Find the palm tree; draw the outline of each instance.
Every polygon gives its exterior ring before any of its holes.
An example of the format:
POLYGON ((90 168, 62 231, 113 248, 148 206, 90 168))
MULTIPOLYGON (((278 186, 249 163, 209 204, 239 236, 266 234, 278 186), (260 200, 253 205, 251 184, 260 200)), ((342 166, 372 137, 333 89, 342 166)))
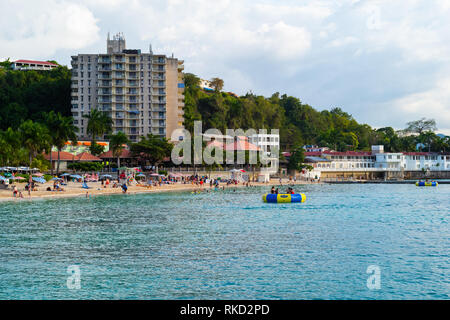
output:
POLYGON ((52 111, 44 115, 45 123, 50 133, 51 133, 49 141, 50 145, 50 151, 51 173, 53 176, 52 154, 51 150, 52 146, 56 146, 58 151, 57 168, 57 174, 59 173, 60 163, 60 153, 65 144, 68 140, 72 140, 72 142, 76 142, 77 138, 76 133, 78 129, 73 123, 73 117, 64 117, 60 112, 56 113, 52 111))
POLYGON ((82 116, 88 120, 87 130, 88 134, 90 134, 92 138, 92 142, 95 142, 96 137, 101 136, 112 131, 112 120, 110 116, 105 112, 100 111, 96 109, 92 109, 90 114, 82 116))
POLYGON ((56 173, 59 174, 60 162, 60 153, 65 144, 69 140, 73 141, 71 142, 76 144, 77 138, 76 132, 77 134, 78 129, 73 123, 72 117, 65 117, 58 113, 57 116, 58 122, 58 126, 54 133, 54 142, 56 147, 58 151, 57 166, 56 173))
POLYGON ((123 145, 129 143, 129 140, 125 133, 124 133, 120 131, 116 134, 114 134, 110 136, 110 148, 112 151, 113 157, 117 157, 117 166, 119 169, 120 165, 120 156, 122 152, 124 147, 123 145))
POLYGON ((29 166, 31 167, 32 160, 38 153, 43 151, 44 149, 48 149, 50 139, 51 139, 47 128, 39 123, 35 122, 31 120, 27 120, 20 125, 19 130, 21 138, 22 145, 28 150, 29 154, 29 166))
MULTIPOLYGON (((58 126, 58 121, 56 113, 52 110, 51 112, 44 114, 44 122, 50 132, 54 133, 58 126)), ((50 146, 49 151, 50 161, 51 175, 53 175, 53 164, 52 153, 52 149, 55 143, 55 136, 52 134, 49 141, 50 146)))

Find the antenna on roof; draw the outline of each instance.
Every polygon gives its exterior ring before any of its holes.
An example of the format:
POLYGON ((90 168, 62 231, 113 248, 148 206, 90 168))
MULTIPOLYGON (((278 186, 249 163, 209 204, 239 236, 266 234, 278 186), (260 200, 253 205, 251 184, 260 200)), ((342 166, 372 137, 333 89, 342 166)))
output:
POLYGON ((152 45, 150 42, 149 49, 150 54, 153 54, 152 45))

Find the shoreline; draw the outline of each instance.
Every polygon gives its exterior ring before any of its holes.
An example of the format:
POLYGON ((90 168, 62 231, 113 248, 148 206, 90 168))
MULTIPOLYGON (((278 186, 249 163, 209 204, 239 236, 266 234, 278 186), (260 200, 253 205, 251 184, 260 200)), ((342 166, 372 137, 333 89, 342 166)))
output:
MULTIPOLYGON (((86 192, 88 192, 90 198, 101 196, 122 195, 150 194, 157 193, 182 192, 204 190, 214 190, 214 187, 210 187, 209 185, 205 185, 202 187, 190 184, 171 184, 148 188, 136 186, 129 186, 127 192, 123 193, 121 188, 102 188, 100 182, 90 183, 92 187, 89 189, 82 189, 80 184, 70 183, 72 185, 65 187, 67 191, 33 191, 30 196, 19 187, 19 190, 22 191, 23 198, 16 198, 12 196, 12 190, 0 190, 0 203, 5 202, 18 202, 40 200, 44 200, 76 198, 86 198, 86 192)), ((249 184, 249 187, 265 187, 270 188, 271 185, 279 186, 279 180, 266 183, 257 182, 249 184)), ((300 185, 319 184, 303 181, 297 181, 294 183, 283 182, 283 186, 292 185, 300 185)), ((225 186, 225 190, 232 188, 244 188, 247 186, 241 183, 236 185, 223 185, 218 188, 221 189, 225 186)), ((44 189, 53 184, 48 182, 45 184, 39 185, 40 189, 44 189)))

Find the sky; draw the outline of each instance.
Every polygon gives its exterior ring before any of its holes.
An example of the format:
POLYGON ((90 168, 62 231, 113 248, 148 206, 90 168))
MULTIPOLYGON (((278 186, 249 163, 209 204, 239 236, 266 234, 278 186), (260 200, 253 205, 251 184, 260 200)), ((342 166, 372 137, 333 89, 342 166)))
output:
POLYGON ((295 96, 319 110, 341 107, 358 121, 377 127, 391 126, 397 129, 405 128, 407 122, 425 117, 436 119, 439 133, 450 134, 450 0, 427 0, 396 1, 388 0, 318 0, 314 1, 290 0, 146 0, 38 0, 0 0, 0 58, 51 60, 70 66, 70 55, 106 52, 107 33, 123 32, 128 48, 148 52, 150 43, 154 53, 173 55, 185 61, 185 72, 191 72, 205 79, 220 77, 225 81, 225 90, 241 94, 249 92, 259 95, 269 96, 276 92, 295 96))

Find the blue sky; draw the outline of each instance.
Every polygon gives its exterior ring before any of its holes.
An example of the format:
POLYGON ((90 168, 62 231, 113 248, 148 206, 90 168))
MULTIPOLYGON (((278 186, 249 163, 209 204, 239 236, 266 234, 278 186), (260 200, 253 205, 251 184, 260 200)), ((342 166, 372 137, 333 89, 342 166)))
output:
POLYGON ((375 127, 391 126, 397 129, 404 128, 406 122, 424 117, 436 119, 440 133, 450 134, 450 1, 441 0, 429 1, 346 0, 336 1, 299 1, 199 0, 183 1, 97 0, 63 1, 51 0, 29 1, 0 0, 1 9, 0 16, 0 58, 54 59, 64 64, 69 64, 71 54, 104 52, 107 33, 124 32, 128 48, 139 48, 147 52, 150 42, 155 52, 175 55, 185 61, 185 71, 195 73, 203 78, 222 77, 225 82, 225 89, 240 94, 248 92, 270 96, 274 91, 292 95, 320 110, 339 106, 359 120, 375 127))

